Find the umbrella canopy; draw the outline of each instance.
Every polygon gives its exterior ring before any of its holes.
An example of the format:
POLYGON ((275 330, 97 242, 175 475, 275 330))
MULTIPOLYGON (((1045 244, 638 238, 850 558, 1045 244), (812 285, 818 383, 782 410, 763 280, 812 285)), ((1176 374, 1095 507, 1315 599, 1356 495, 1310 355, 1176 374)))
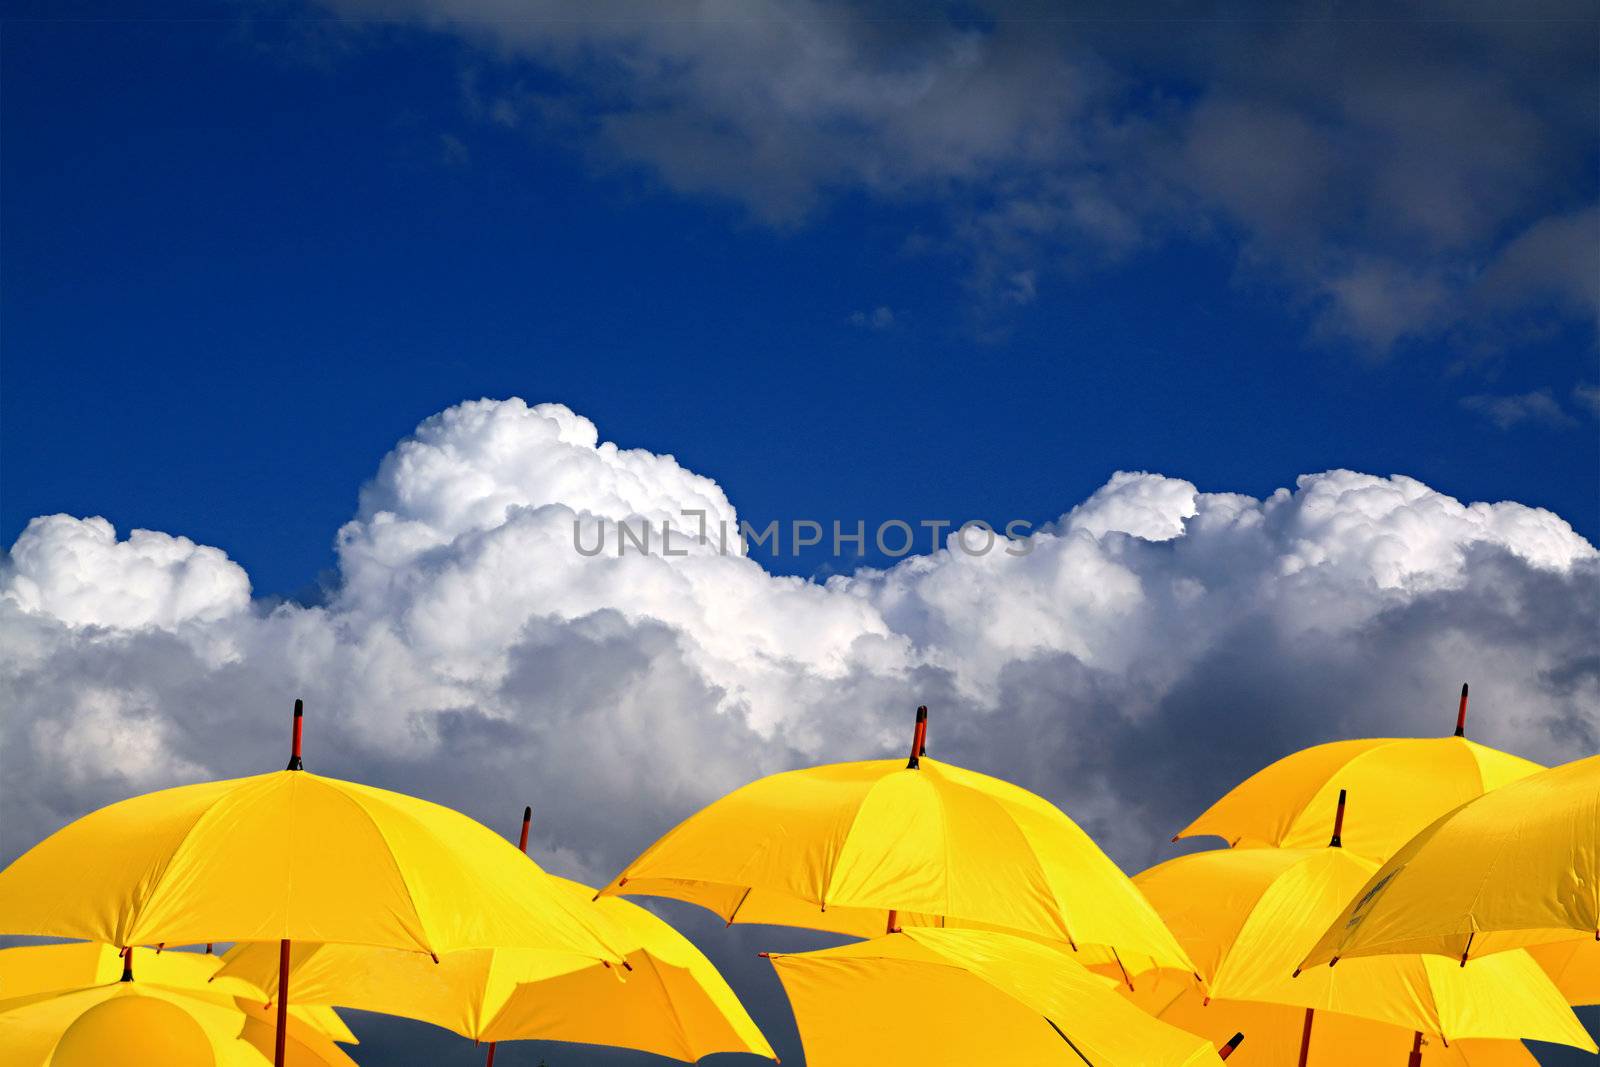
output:
POLYGON ((1565 940, 1600 939, 1600 755, 1548 769, 1483 795, 1446 814, 1418 834, 1372 875, 1305 957, 1306 966, 1344 958, 1402 952, 1438 954, 1465 963, 1511 948, 1565 940))
POLYGON ((406 795, 295 770, 163 790, 110 805, 71 823, 28 851, 0 873, 0 912, 6 933, 80 938, 119 946, 283 939, 368 944, 432 953, 505 945, 567 951, 583 962, 622 958, 606 941, 606 931, 543 871, 499 835, 456 811, 406 795))
MULTIPOLYGON (((81 942, 23 946, 0 950, 0 999, 13 1000, 45 993, 63 993, 117 982, 125 973, 144 983, 220 998, 244 995, 253 999, 241 1009, 260 1016, 259 990, 249 984, 217 977, 223 960, 210 954, 137 948, 131 950, 131 959, 109 945, 81 942)), ((293 1005, 288 1012, 306 1026, 336 1042, 355 1044, 358 1040, 332 1008, 318 1005, 293 1005)))
POLYGON ((1014 931, 1081 945, 1106 945, 1189 970, 1183 951, 1127 877, 1071 819, 1044 799, 1009 783, 921 756, 921 718, 910 761, 883 760, 829 765, 773 775, 742 787, 687 819, 632 862, 601 892, 669 896, 707 907, 728 921, 808 927, 866 937, 912 926, 974 927, 1014 931))
MULTIPOLYGON (((593 888, 557 878, 578 905, 598 908, 637 947, 627 955, 627 968, 592 965, 574 969, 570 955, 513 949, 469 950, 442 955, 438 963, 414 953, 347 945, 296 945, 291 955, 291 1001, 302 1004, 332 1004, 421 1019, 478 1041, 542 1039, 626 1047, 691 1062, 716 1052, 744 1052, 775 1059, 772 1049, 716 969, 685 937, 644 909, 625 900, 609 898, 590 904, 593 888)), ((241 978, 260 990, 276 989, 279 955, 274 945, 241 945, 228 954, 222 975, 241 978)))
POLYGON ((1305 950, 1378 866, 1335 846, 1311 850, 1265 849, 1212 851, 1179 857, 1140 874, 1135 880, 1191 954, 1215 999, 1272 1003, 1360 1017, 1446 1038, 1533 1038, 1595 1050, 1594 1044, 1553 985, 1527 953, 1507 953, 1475 970, 1464 970, 1450 960, 1413 954, 1355 961, 1335 969, 1319 968, 1294 975, 1305 950))
MULTIPOLYGON (((1469 800, 1544 769, 1539 764, 1457 736, 1434 738, 1381 738, 1338 741, 1301 750, 1270 764, 1233 788, 1173 839, 1210 835, 1222 838, 1234 847, 1318 847, 1327 841, 1327 817, 1341 788, 1360 801, 1359 813, 1343 839, 1343 848, 1381 863, 1436 818, 1469 800)), ((1463 685, 1462 714, 1464 718, 1466 689, 1463 685)))
MULTIPOLYGON (((1277 1004, 1205 998, 1192 982, 1165 976, 1141 985, 1132 999, 1161 1020, 1217 1043, 1240 1031, 1248 1036, 1229 1061, 1229 1067, 1278 1067, 1298 1063, 1302 1042, 1306 1038, 1304 1009, 1277 1004)), ((1423 1067, 1536 1067, 1536 1060, 1520 1041, 1478 1039, 1450 1041, 1423 1037, 1410 1029, 1337 1013, 1317 1011, 1314 1017, 1310 1039, 1306 1044, 1306 1067, 1347 1067, 1351 1064, 1423 1067), (1419 1058, 1409 1059, 1414 1050, 1419 1058)))
MULTIPOLYGON (((162 790, 102 808, 58 831, 0 872, 0 913, 8 933, 80 938, 118 945, 276 941, 286 962, 293 940, 363 944, 430 953, 503 946, 568 952, 581 959, 622 962, 592 910, 578 909, 537 865, 487 828, 451 809, 390 791, 310 774, 302 769, 303 702, 295 701, 290 762, 284 772, 162 790)), ((285 985, 278 990, 276 1067, 285 1064, 289 996, 285 985)))
POLYGON ((1091 1063, 1099 1067, 1160 1067, 1220 1062, 1212 1044, 1154 1019, 1116 994, 1112 983, 1086 970, 1065 946, 991 931, 908 928, 902 932, 822 951, 770 957, 793 1006, 807 1060, 811 1067, 864 1064, 929 1066, 998 1063, 1021 1067, 1091 1063))
MULTIPOLYGON (((117 982, 73 991, 46 993, 0 1001, 0 1044, 7 1067, 187 1067, 261 1067, 273 1061, 275 1025, 266 1014, 230 998, 135 981, 117 982)), ((353 1062, 329 1039, 292 1016, 288 1021, 285 1063, 298 1067, 353 1067, 353 1062)))

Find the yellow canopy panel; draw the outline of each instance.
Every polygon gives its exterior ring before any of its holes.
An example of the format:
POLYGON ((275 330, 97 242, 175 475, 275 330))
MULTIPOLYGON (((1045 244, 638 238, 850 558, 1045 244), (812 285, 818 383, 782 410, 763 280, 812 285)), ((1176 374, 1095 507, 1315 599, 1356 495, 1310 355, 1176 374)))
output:
POLYGON ((1600 937, 1600 755, 1548 769, 1502 787, 1462 805, 1421 831, 1369 878, 1306 955, 1306 966, 1355 957, 1401 952, 1431 953, 1462 961, 1521 946, 1600 937))
POLYGON ((1579 938, 1533 946, 1527 950, 1571 1005, 1589 1005, 1600 1004, 1600 939, 1579 938))
POLYGON ((1023 1067, 1091 1063, 1101 1067, 1162 1067, 1220 1062, 1211 1043, 1155 1020, 1116 994, 1112 983, 1079 966, 1066 948, 996 932, 917 928, 830 950, 771 957, 793 1007, 809 1067, 854 1067, 861 1064, 965 1067, 981 1062, 1023 1067))

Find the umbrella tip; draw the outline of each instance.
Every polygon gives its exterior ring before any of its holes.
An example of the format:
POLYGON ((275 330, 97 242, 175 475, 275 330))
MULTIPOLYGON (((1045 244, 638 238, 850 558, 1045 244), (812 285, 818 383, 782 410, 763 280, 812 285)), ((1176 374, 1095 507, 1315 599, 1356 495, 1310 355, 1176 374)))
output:
POLYGON ((1244 1039, 1243 1032, 1237 1032, 1223 1047, 1219 1052, 1219 1058, 1225 1060, 1230 1057, 1244 1039))
POLYGON ((1329 843, 1329 847, 1342 847, 1342 829, 1344 821, 1346 807, 1347 793, 1345 789, 1339 790, 1333 834, 1329 843))
POLYGON ((1469 693, 1468 683, 1463 682, 1461 688, 1457 722, 1453 736, 1464 737, 1464 729, 1469 693))
POLYGON ((298 698, 294 701, 293 716, 292 748, 291 757, 286 769, 292 771, 303 769, 302 754, 303 720, 304 711, 303 700, 298 698))
POLYGON ((913 741, 906 769, 920 769, 920 756, 924 754, 927 729, 928 709, 926 705, 920 705, 917 709, 915 721, 913 741))
POLYGON ((531 806, 525 806, 521 823, 518 847, 521 852, 526 854, 529 833, 531 822, 531 806))

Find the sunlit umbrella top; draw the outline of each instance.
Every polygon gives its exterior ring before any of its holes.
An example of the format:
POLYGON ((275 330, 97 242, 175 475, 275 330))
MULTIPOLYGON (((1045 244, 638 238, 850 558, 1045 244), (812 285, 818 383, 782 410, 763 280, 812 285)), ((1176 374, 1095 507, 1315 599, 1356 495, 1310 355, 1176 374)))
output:
POLYGON ((1434 953, 1457 961, 1478 960, 1506 948, 1581 938, 1600 938, 1600 755, 1545 770, 1468 802, 1425 828, 1376 871, 1306 956, 1307 967, 1341 958, 1404 952, 1434 953))
POLYGON ((1357 811, 1342 841, 1347 850, 1381 862, 1432 821, 1466 801, 1544 769, 1538 764, 1458 736, 1427 738, 1376 738, 1338 741, 1301 750, 1277 760, 1237 785, 1182 831, 1176 838, 1215 835, 1235 847, 1317 847, 1327 842, 1327 817, 1341 788, 1356 799, 1357 811))
POLYGON ((499 945, 560 949, 588 959, 621 959, 569 895, 500 836, 456 811, 402 794, 294 770, 168 789, 112 804, 67 825, 0 872, 0 932, 86 939, 120 946, 290 939, 378 945, 432 953, 499 945))
POLYGON ((1048 801, 1013 784, 924 757, 912 760, 883 760, 828 765, 773 775, 736 790, 687 819, 632 862, 602 892, 670 896, 707 907, 728 921, 799 926, 865 936, 916 926, 977 927, 1016 931, 1084 946, 1109 945, 1177 967, 1189 967, 1182 950, 1131 882, 1082 829, 1048 801))

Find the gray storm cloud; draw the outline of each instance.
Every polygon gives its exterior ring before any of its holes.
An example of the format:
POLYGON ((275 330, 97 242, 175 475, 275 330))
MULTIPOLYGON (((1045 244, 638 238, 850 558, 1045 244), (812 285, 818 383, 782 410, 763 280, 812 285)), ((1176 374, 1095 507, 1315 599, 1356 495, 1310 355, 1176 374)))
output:
POLYGON ((665 456, 603 443, 594 424, 562 406, 509 400, 465 402, 427 420, 385 458, 338 538, 339 584, 316 606, 251 599, 248 575, 219 550, 142 529, 121 540, 103 518, 39 517, 18 537, 0 574, 0 695, 7 710, 5 859, 80 813, 126 794, 197 778, 258 772, 281 764, 289 701, 308 699, 313 768, 427 795, 498 825, 511 807, 533 802, 546 861, 572 875, 600 880, 683 815, 755 775, 800 764, 897 753, 914 705, 934 706, 933 751, 1020 782, 1060 802, 1129 867, 1142 866, 1177 825, 1244 774, 1289 749, 1351 733, 1438 734, 1453 726, 1453 687, 1474 682, 1473 736, 1539 760, 1565 760, 1600 748, 1600 560, 1559 516, 1515 503, 1463 504, 1412 479, 1327 471, 1263 498, 1199 491, 1192 483, 1151 473, 1121 473, 1033 536, 1027 555, 944 550, 820 583, 767 573, 754 557, 713 552, 585 557, 573 549, 573 521, 662 521, 690 508, 736 524, 737 512, 717 485, 665 456))

